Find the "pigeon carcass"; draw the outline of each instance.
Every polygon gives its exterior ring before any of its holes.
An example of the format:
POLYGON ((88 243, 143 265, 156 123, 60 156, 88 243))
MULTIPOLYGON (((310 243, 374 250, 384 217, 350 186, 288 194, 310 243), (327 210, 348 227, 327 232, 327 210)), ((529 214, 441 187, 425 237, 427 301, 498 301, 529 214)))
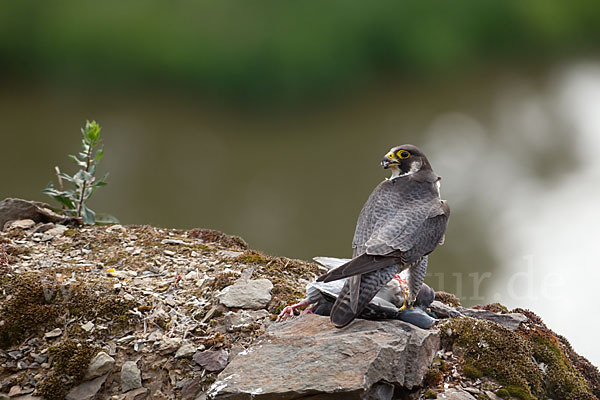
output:
MULTIPOLYGON (((435 294, 432 288, 424 284, 419 292, 413 308, 398 310, 402 305, 407 294, 406 271, 398 274, 380 290, 359 315, 359 318, 375 320, 396 319, 404 321, 425 329, 429 328, 438 320, 426 309, 434 299, 435 294)), ((283 311, 279 314, 278 321, 284 320, 294 315, 294 310, 299 307, 311 306, 302 312, 310 312, 320 315, 329 316, 332 308, 345 282, 345 278, 327 283, 314 281, 307 284, 306 289, 306 298, 294 305, 285 307, 283 311)), ((314 260, 330 270, 346 263, 349 259, 329 257, 315 257, 314 260)))

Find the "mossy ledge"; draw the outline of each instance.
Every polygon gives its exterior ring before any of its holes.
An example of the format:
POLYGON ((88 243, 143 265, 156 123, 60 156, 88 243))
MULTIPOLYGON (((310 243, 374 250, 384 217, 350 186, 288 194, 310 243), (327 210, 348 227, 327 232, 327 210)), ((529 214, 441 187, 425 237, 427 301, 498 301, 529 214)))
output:
MULTIPOLYGON (((582 357, 574 355, 571 347, 566 340, 548 329, 538 316, 527 310, 512 310, 524 313, 530 318, 517 331, 513 332, 493 322, 464 317, 445 320, 439 326, 442 337, 442 348, 456 355, 463 375, 472 379, 487 377, 503 386, 495 393, 501 397, 506 395, 523 400, 534 400, 551 398, 565 400, 590 400, 598 398, 598 370, 582 357), (572 361, 575 356, 577 362, 572 361)), ((501 312, 504 307, 494 304, 484 309, 494 308, 501 312)))

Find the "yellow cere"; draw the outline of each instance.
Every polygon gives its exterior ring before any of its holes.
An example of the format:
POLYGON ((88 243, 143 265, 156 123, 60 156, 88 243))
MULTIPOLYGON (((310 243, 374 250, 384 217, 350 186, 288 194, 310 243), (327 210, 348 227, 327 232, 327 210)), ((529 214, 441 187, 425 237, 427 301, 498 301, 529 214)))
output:
POLYGON ((386 157, 392 160, 396 160, 397 158, 396 159, 396 154, 394 152, 390 151, 391 152, 387 153, 385 157, 386 157))

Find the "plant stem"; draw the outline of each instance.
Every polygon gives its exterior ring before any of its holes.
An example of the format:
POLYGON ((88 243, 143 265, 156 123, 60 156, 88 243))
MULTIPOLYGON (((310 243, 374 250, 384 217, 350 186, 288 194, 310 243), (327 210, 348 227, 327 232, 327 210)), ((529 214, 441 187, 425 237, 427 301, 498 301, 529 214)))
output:
MULTIPOLYGON (((80 199, 79 200, 77 210, 77 216, 81 218, 81 212, 84 200, 84 196, 87 184, 87 180, 84 180, 81 189, 80 199)), ((91 144, 87 146, 89 147, 88 152, 86 158, 86 165, 85 172, 89 172, 89 166, 90 168, 92 147, 91 144)))

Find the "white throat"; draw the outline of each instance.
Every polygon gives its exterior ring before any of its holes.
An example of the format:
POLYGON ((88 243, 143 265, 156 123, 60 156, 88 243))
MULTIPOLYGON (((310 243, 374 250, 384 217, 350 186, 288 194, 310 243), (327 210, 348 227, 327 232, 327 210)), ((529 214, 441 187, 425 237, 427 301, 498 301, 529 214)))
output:
POLYGON ((419 160, 412 163, 410 168, 408 172, 403 173, 402 174, 400 169, 396 166, 391 167, 392 173, 392 174, 388 180, 393 180, 400 177, 403 177, 411 175, 417 172, 421 169, 422 165, 422 161, 419 160))

